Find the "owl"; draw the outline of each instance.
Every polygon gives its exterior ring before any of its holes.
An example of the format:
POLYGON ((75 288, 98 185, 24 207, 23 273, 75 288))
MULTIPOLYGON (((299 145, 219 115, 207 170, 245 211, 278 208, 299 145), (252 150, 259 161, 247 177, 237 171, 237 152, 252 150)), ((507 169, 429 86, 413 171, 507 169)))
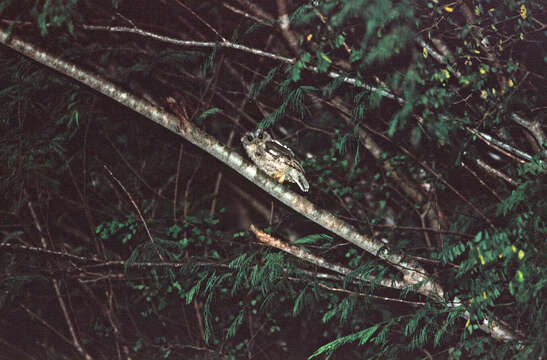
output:
POLYGON ((280 142, 271 138, 268 133, 260 129, 248 132, 240 139, 248 155, 255 164, 264 172, 275 179, 282 184, 285 180, 297 184, 303 192, 309 191, 309 184, 304 175, 304 170, 301 165, 295 158, 293 151, 288 147, 280 142))

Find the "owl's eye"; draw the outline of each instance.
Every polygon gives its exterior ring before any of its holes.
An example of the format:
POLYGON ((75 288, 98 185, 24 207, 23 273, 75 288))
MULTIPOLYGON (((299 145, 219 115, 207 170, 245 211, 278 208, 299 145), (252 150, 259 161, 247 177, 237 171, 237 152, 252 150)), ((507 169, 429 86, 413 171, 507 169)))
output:
POLYGON ((248 141, 252 141, 253 140, 253 136, 249 134, 249 135, 246 136, 246 137, 248 141))
POLYGON ((264 139, 264 133, 262 132, 260 132, 258 136, 259 139, 262 140, 264 139))

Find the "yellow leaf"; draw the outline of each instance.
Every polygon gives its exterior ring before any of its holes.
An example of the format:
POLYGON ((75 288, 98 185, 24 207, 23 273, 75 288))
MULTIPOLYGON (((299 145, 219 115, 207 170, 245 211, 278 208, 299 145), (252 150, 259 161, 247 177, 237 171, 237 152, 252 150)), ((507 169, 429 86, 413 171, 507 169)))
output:
POLYGON ((448 79, 450 78, 450 72, 449 74, 448 70, 444 69, 442 69, 442 72, 447 80, 448 79))
POLYGON ((474 50, 474 53, 479 54, 480 54, 480 51, 478 50, 474 50))
POLYGON ((480 261, 482 265, 485 265, 485 260, 482 254, 479 254, 480 261))
POLYGON ((482 69, 481 67, 480 72, 481 74, 485 74, 486 72, 483 67, 482 69))
POLYGON ((520 7, 520 15, 522 19, 526 19, 527 17, 527 10, 524 4, 523 3, 520 7))
POLYGON ((519 38, 522 40, 524 40, 524 34, 522 33, 520 33, 519 38))
POLYGON ((485 291, 483 293, 483 298, 486 299, 487 299, 487 295, 485 291))
POLYGON ((428 52, 426 48, 424 46, 423 51, 423 57, 426 58, 428 57, 428 52))
POLYGON ((508 85, 509 87, 513 87, 514 85, 514 83, 512 79, 509 79, 508 81, 508 85))
POLYGON ((312 39, 313 35, 312 34, 308 34, 306 38, 308 42, 309 41, 312 39))
POLYGON ((450 13, 451 13, 455 10, 451 7, 446 6, 445 8, 444 6, 444 10, 450 13))
POLYGON ((511 248, 514 254, 515 253, 517 252, 517 249, 515 245, 511 245, 511 248))
POLYGON ((523 258, 525 254, 523 250, 519 250, 518 254, 518 258, 521 259, 523 258))
POLYGON ((521 282, 524 280, 524 276, 522 272, 519 270, 517 270, 517 279, 520 283, 521 282))
POLYGON ((483 99, 487 99, 488 95, 486 91, 484 90, 482 90, 481 93, 480 97, 483 99))
POLYGON ((498 256, 498 258, 501 258, 499 259, 503 258, 503 254, 500 253, 498 256))
POLYGON ((496 89, 495 88, 491 88, 493 89, 491 90, 494 96, 495 94, 496 96, 496 89))
POLYGON ((468 318, 466 322, 465 327, 466 329, 468 327, 470 323, 470 319, 468 318))

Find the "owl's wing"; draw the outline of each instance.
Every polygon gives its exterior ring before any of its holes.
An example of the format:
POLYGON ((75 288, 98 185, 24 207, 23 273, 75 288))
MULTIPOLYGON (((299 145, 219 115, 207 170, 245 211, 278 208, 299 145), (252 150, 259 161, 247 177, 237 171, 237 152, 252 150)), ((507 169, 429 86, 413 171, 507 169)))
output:
POLYGON ((270 140, 265 142, 265 148, 268 153, 275 157, 285 156, 291 158, 292 160, 295 156, 293 152, 290 148, 279 142, 275 140, 270 140))

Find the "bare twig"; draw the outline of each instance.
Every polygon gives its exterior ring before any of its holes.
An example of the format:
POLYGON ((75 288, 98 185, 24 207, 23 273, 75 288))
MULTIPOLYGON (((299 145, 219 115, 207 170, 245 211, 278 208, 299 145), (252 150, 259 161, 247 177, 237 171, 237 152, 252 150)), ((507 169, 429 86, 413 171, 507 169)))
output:
MULTIPOLYGON (((70 335, 72 340, 71 343, 75 348, 79 354, 87 360, 91 360, 93 359, 86 351, 82 346, 76 334, 75 328, 73 323, 69 315, 65 301, 62 296, 59 285, 57 280, 53 279, 52 281, 55 292, 61 309, 65 318, 70 335)), ((42 234, 43 232, 42 227, 35 212, 34 207, 31 201, 28 201, 27 204, 34 222, 36 228, 40 234, 40 238, 43 249, 47 249, 47 243, 45 239, 42 234)))
POLYGON ((492 167, 480 159, 476 158, 478 159, 475 159, 476 164, 485 170, 489 174, 500 178, 512 185, 516 186, 518 185, 517 181, 516 181, 507 175, 500 171, 492 167))
POLYGON ((226 39, 213 27, 207 22, 204 20, 189 7, 179 0, 175 0, 178 4, 186 9, 201 22, 208 28, 213 32, 224 42, 226 42, 226 39))
POLYGON ((12 344, 6 340, 4 338, 0 337, 0 344, 1 344, 6 347, 4 350, 5 357, 7 352, 8 352, 7 349, 11 349, 12 351, 17 353, 21 355, 23 355, 32 360, 37 360, 36 358, 24 350, 12 344))
POLYGON ((265 19, 262 19, 258 17, 241 10, 234 7, 230 5, 223 1, 222 5, 233 12, 243 16, 249 19, 251 19, 259 23, 261 23, 267 26, 272 26, 271 22, 265 19))
POLYGON ((521 163, 525 162, 522 158, 529 162, 532 158, 530 155, 509 145, 504 143, 485 133, 476 130, 469 127, 464 127, 467 131, 478 137, 483 141, 490 146, 503 153, 507 156, 521 163))
MULTIPOLYGON (((115 177, 107 165, 103 165, 105 169, 109 174, 118 184, 126 194, 129 198, 133 206, 136 210, 138 214, 140 219, 144 226, 147 234, 150 240, 155 245, 155 241, 143 216, 139 208, 131 195, 117 177, 115 177)), ((156 248, 156 251, 159 257, 162 261, 166 261, 165 260, 163 256, 160 251, 156 248)))
POLYGON ((148 183, 139 173, 129 162, 123 154, 118 148, 108 135, 105 135, 105 137, 115 151, 119 156, 124 163, 128 168, 139 180, 143 185, 153 193, 160 198, 164 200, 169 200, 168 198, 162 195, 155 189, 150 185, 148 183))
MULTIPOLYGON (((322 283, 318 283, 318 286, 322 287, 330 291, 356 295, 362 297, 366 297, 389 302, 394 302, 407 305, 416 306, 423 306, 427 303, 424 302, 404 300, 405 299, 400 299, 385 297, 371 294, 367 294, 359 292, 349 290, 342 288, 333 287, 322 283)), ((291 280, 294 278, 288 278, 291 280)))
POLYGON ((466 163, 462 161, 462 163, 463 167, 473 175, 477 180, 482 185, 489 190, 492 195, 499 201, 501 202, 502 200, 500 196, 496 193, 494 189, 493 189, 484 182, 476 173, 473 169, 469 167, 466 163))
MULTIPOLYGON (((83 29, 90 30, 132 33, 147 37, 164 42, 180 46, 214 48, 221 47, 233 49, 276 60, 288 64, 294 64, 298 60, 295 58, 289 58, 279 55, 227 41, 217 42, 207 42, 180 40, 165 36, 160 35, 137 28, 90 25, 82 25, 83 29)), ((357 79, 345 76, 335 72, 328 72, 326 75, 331 78, 336 79, 342 77, 342 81, 357 87, 363 88, 372 92, 376 92, 383 96, 397 101, 401 103, 405 101, 403 99, 395 96, 388 91, 364 83, 357 79)), ((319 68, 311 66, 306 69, 319 74, 319 68)))
POLYGON ((20 304, 21 308, 23 308, 30 316, 35 318, 46 327, 49 329, 60 338, 68 344, 72 346, 74 344, 58 330, 36 313, 26 306, 22 304, 20 304))

